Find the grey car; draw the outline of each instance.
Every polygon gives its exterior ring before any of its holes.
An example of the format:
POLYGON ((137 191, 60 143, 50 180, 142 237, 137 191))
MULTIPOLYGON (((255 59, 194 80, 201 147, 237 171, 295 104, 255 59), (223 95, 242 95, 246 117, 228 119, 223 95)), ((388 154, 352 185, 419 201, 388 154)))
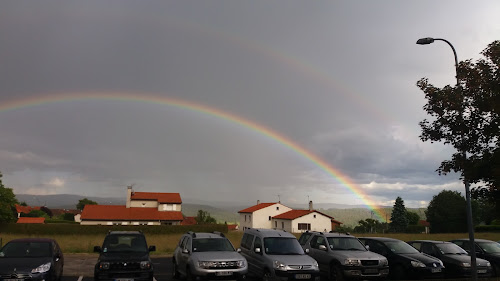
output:
POLYGON ((242 280, 246 278, 248 268, 246 260, 224 235, 220 232, 210 233, 196 233, 190 231, 182 236, 174 252, 173 259, 173 278, 179 278, 182 274, 188 281, 197 280, 208 279, 212 280, 217 279, 233 279, 242 280))
POLYGON ((271 280, 309 280, 320 281, 318 263, 304 252, 294 235, 281 230, 249 228, 244 231, 241 243, 242 254, 247 260, 249 264, 249 275, 254 277, 261 278, 266 281, 271 280))
POLYGON ((329 280, 360 279, 366 280, 371 279, 386 279, 389 273, 388 261, 386 257, 370 251, 355 237, 347 233, 304 232, 299 239, 305 251, 319 263, 319 268, 322 274, 327 276, 329 280))

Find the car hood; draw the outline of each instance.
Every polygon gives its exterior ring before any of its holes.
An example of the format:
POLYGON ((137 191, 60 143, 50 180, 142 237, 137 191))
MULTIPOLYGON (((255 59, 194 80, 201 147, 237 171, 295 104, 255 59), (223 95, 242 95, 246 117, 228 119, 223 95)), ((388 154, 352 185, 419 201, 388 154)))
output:
MULTIPOLYGON (((447 263, 455 264, 464 263, 470 263, 471 261, 471 257, 467 255, 451 254, 445 254, 447 255, 443 255, 439 258, 446 264, 447 263)), ((479 266, 486 266, 487 261, 483 259, 477 258, 476 261, 476 265, 479 266)))
POLYGON ((14 268, 16 273, 31 273, 31 270, 43 264, 50 263, 52 259, 49 257, 41 257, 39 258, 0 258, 0 274, 10 274, 14 273, 14 268))
POLYGON ((237 252, 229 251, 215 251, 211 252, 195 252, 192 254, 192 258, 197 260, 200 261, 228 261, 245 260, 245 259, 242 255, 237 252))
POLYGON ((121 253, 102 253, 99 257, 99 261, 106 261, 110 262, 117 261, 126 261, 130 262, 139 261, 145 261, 149 260, 149 253, 138 253, 125 252, 121 253))
POLYGON ((365 260, 379 260, 386 259, 385 257, 376 253, 369 251, 356 251, 336 250, 332 252, 336 254, 334 255, 343 259, 352 258, 356 259, 365 260))
POLYGON ((279 261, 288 265, 313 265, 316 261, 311 257, 307 255, 267 255, 270 259, 279 261))
POLYGON ((500 261, 500 253, 488 253, 484 254, 484 256, 486 259, 492 261, 490 260, 500 261))
POLYGON ((436 263, 436 265, 440 265, 439 259, 420 253, 411 253, 407 254, 397 254, 400 256, 409 260, 418 261, 423 263, 427 265, 431 265, 434 263, 436 263))

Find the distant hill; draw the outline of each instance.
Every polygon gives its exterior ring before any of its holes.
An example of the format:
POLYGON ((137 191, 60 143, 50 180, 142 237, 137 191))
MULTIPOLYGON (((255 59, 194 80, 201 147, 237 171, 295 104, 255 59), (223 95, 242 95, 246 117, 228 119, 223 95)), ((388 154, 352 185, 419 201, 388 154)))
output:
MULTIPOLYGON (((35 195, 17 194, 16 197, 20 202, 25 202, 31 206, 45 206, 56 209, 75 209, 79 200, 86 198, 96 202, 101 205, 125 205, 125 198, 89 197, 78 195, 67 194, 49 195, 35 195)), ((239 218, 238 211, 246 208, 256 203, 248 204, 229 203, 225 202, 210 202, 198 200, 183 199, 182 211, 185 216, 196 216, 199 209, 206 211, 219 222, 235 223, 239 222, 239 218)), ((353 227, 358 225, 358 221, 373 217, 370 209, 365 206, 327 203, 315 203, 313 207, 319 211, 333 217, 337 220, 343 222, 345 226, 353 227)), ((299 209, 308 209, 308 204, 284 204, 289 207, 299 209)), ((410 211, 418 213, 421 219, 425 219, 424 208, 415 209, 408 208, 410 211)), ((393 207, 382 207, 383 212, 387 215, 389 221, 393 207)))

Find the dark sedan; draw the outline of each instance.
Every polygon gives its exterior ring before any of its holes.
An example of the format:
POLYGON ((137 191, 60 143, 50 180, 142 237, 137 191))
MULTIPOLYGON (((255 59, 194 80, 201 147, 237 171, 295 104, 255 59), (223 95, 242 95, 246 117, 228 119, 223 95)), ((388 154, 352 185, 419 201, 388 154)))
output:
POLYGON ((397 239, 376 237, 360 237, 359 240, 369 247, 369 250, 385 256, 389 262, 389 278, 397 280, 423 278, 437 278, 443 275, 444 266, 441 260, 432 256, 420 252, 405 242, 397 239))
MULTIPOLYGON (((494 241, 482 239, 475 239, 475 243, 476 245, 475 249, 477 257, 487 260, 491 263, 493 268, 493 272, 495 276, 500 276, 500 244, 494 241)), ((450 241, 459 246, 465 250, 470 253, 471 248, 469 239, 458 239, 450 241)))
POLYGON ((27 280, 38 281, 56 281, 61 279, 63 271, 64 261, 62 252, 56 241, 52 239, 42 238, 25 238, 21 239, 15 239, 8 242, 0 251, 0 280, 7 281, 27 280))
MULTIPOLYGON (((431 255, 440 259, 445 264, 445 275, 448 277, 471 277, 471 258, 466 251, 455 244, 450 242, 426 240, 416 240, 407 242, 409 244, 421 252, 431 255)), ((477 274, 480 277, 487 277, 492 275, 492 268, 490 262, 484 259, 476 258, 477 274)))

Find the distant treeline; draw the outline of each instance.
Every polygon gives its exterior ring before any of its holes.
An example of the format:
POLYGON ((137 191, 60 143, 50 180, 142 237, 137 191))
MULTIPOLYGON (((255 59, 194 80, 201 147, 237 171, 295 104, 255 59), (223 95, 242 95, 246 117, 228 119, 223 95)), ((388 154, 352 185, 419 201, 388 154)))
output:
MULTIPOLYGON (((357 226, 359 221, 371 218, 381 220, 374 214, 372 214, 370 209, 364 208, 350 208, 348 209, 321 209, 317 211, 319 211, 333 217, 337 220, 343 223, 343 226, 353 227, 357 226)), ((385 215, 381 222, 386 222, 386 217, 388 222, 390 222, 392 210, 392 207, 388 208, 384 208, 377 210, 385 215)), ((408 211, 413 212, 418 214, 421 220, 425 220, 425 208, 407 208, 408 211)))

